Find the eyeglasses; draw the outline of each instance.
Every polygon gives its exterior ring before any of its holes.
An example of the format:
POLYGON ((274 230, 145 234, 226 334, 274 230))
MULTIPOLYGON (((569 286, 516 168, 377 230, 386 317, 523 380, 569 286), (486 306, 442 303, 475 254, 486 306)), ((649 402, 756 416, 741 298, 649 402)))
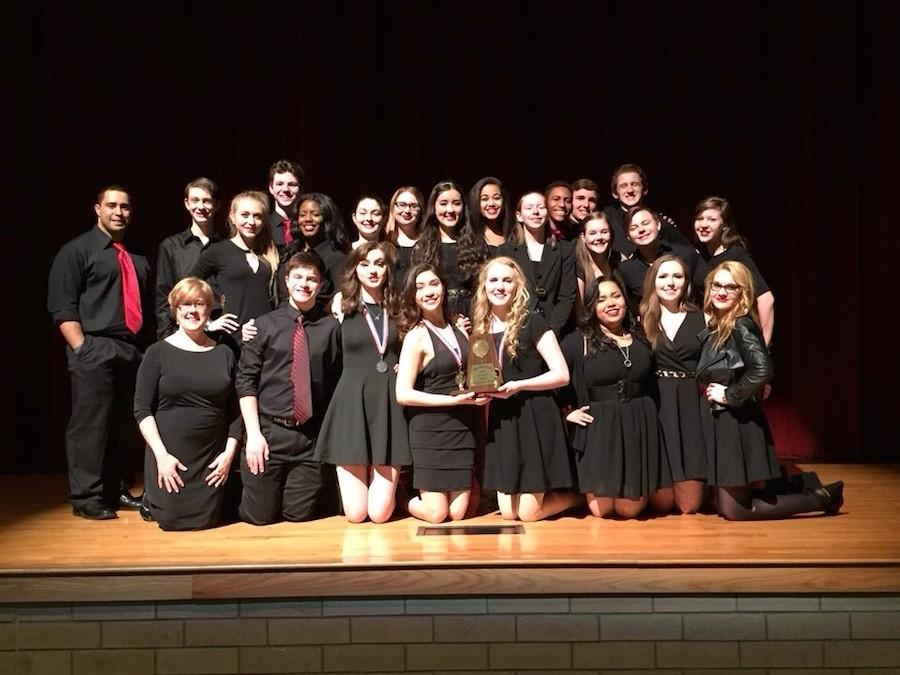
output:
POLYGON ((717 282, 713 282, 711 285, 711 291, 718 293, 724 291, 730 295, 735 295, 743 288, 739 285, 735 284, 721 284, 717 282))
POLYGON ((208 305, 207 301, 200 300, 195 301, 179 303, 178 307, 183 310, 195 308, 198 309, 205 309, 208 305))
POLYGON ((395 206, 398 210, 407 210, 418 211, 422 207, 417 203, 397 202, 396 201, 395 206))

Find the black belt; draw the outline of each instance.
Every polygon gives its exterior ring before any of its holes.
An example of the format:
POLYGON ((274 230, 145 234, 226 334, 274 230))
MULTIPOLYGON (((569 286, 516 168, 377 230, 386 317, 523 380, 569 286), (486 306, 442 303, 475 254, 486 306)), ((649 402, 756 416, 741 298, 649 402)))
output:
POLYGON ((655 375, 660 378, 670 378, 679 379, 694 378, 696 374, 692 371, 667 370, 661 369, 655 371, 655 375))
POLYGON ((262 413, 259 413, 259 416, 266 419, 279 426, 290 429, 298 429, 303 426, 304 423, 298 422, 291 417, 289 418, 278 417, 262 413))
POLYGON ((646 390, 642 383, 623 380, 611 385, 587 387, 589 401, 596 402, 615 400, 623 402, 646 395, 646 390))

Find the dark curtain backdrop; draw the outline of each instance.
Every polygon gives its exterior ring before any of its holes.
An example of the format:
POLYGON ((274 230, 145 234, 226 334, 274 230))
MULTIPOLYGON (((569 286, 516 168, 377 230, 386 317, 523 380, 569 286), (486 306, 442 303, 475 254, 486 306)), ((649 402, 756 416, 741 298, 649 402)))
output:
POLYGON ((768 407, 780 452, 785 457, 869 460, 898 456, 894 312, 883 303, 896 287, 898 142, 900 111, 897 2, 359 2, 25 3, 4 24, 4 99, 2 117, 7 179, 3 342, 7 373, 0 397, 1 470, 13 471, 63 470, 62 438, 68 414, 68 384, 61 339, 45 312, 46 276, 59 245, 91 226, 96 188, 111 181, 129 186, 135 208, 130 245, 155 259, 158 241, 188 224, 181 204, 183 184, 201 174, 217 180, 226 199, 240 189, 264 186, 267 166, 279 157, 297 158, 307 170, 306 188, 331 193, 345 209, 365 190, 388 197, 396 186, 412 182, 426 191, 444 176, 470 184, 483 175, 499 175, 515 194, 559 178, 593 177, 604 187, 615 165, 639 162, 650 176, 649 202, 674 216, 684 232, 691 233, 693 205, 709 193, 730 198, 740 226, 776 296, 776 388, 768 407))

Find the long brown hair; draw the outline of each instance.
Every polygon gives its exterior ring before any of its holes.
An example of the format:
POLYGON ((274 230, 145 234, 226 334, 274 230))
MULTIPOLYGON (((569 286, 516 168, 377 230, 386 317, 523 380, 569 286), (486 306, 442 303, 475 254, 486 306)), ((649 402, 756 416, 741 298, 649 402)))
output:
POLYGON ((697 309, 689 300, 692 292, 689 271, 683 260, 677 256, 668 254, 656 259, 647 272, 643 284, 643 294, 640 306, 641 325, 648 340, 655 350, 661 327, 661 304, 656 291, 655 283, 660 267, 667 262, 677 262, 680 266, 684 275, 685 281, 678 303, 680 311, 689 311, 697 309))
POLYGON ((642 330, 640 323, 630 310, 627 300, 627 293, 624 282, 616 275, 608 277, 596 277, 586 291, 585 305, 581 321, 581 329, 586 341, 588 354, 605 351, 609 349, 618 350, 618 344, 604 333, 596 313, 596 307, 600 284, 608 282, 615 284, 626 301, 625 306, 625 316, 622 324, 625 331, 631 334, 633 338, 646 343, 646 338, 642 330))
POLYGON ((725 261, 710 271, 705 278, 704 311, 710 315, 709 327, 716 336, 714 346, 719 349, 727 340, 731 334, 738 318, 745 315, 749 315, 759 327, 760 322, 757 312, 755 300, 755 292, 752 275, 749 269, 741 263, 736 261, 725 261), (722 314, 714 307, 712 300, 712 284, 715 276, 718 272, 723 270, 730 273, 734 281, 740 288, 740 292, 733 307, 722 314))
POLYGON ((396 315, 397 300, 394 288, 393 277, 396 261, 395 247, 387 241, 381 242, 368 242, 355 249, 348 255, 341 280, 340 289, 342 295, 341 306, 341 311, 348 315, 362 310, 363 304, 361 292, 362 286, 357 275, 356 268, 368 255, 372 250, 379 250, 383 253, 386 264, 385 275, 382 287, 382 305, 389 314, 396 315))
POLYGON ((399 310, 397 314, 398 335, 401 339, 410 331, 422 321, 422 312, 416 302, 416 278, 421 274, 429 271, 436 275, 441 282, 444 294, 442 300, 441 309, 445 322, 450 323, 450 318, 447 300, 447 286, 437 266, 430 263, 419 263, 409 269, 405 280, 402 294, 399 301, 399 310))
POLYGON ((576 262, 581 268, 584 274, 585 289, 589 286, 595 277, 593 270, 593 258, 590 251, 584 241, 583 236, 589 224, 598 220, 604 222, 609 229, 610 237, 604 264, 599 265, 603 277, 608 277, 617 266, 615 256, 611 255, 615 238, 615 233, 604 213, 599 211, 594 211, 579 224, 581 236, 575 238, 575 252, 576 262))
MULTIPOLYGON (((554 249, 557 247, 558 243, 557 239, 550 227, 549 209, 543 226, 545 233, 545 244, 554 249)), ((523 194, 517 202, 515 210, 517 214, 521 211, 522 204, 525 197, 532 195, 538 195, 543 198, 546 206, 547 199, 543 192, 533 190, 523 194)), ((517 244, 521 245, 525 243, 525 226, 523 222, 517 222, 515 233, 515 240, 517 244)))
POLYGON ((232 221, 231 216, 234 212, 239 201, 243 199, 249 199, 258 202, 263 208, 264 217, 262 226, 253 240, 252 245, 247 244, 251 251, 262 258, 268 263, 270 270, 268 289, 270 298, 274 298, 276 287, 275 280, 280 260, 280 256, 276 246, 272 240, 269 226, 265 219, 270 210, 270 204, 268 196, 263 191, 247 190, 239 193, 232 199, 229 210, 228 222, 229 226, 229 238, 233 238, 237 234, 237 230, 232 221))
POLYGON ((474 334, 490 334, 491 320, 491 304, 486 295, 485 284, 487 277, 487 270, 495 264, 505 265, 513 270, 517 287, 516 293, 509 307, 504 343, 505 349, 510 358, 515 358, 518 350, 520 334, 529 316, 529 306, 530 294, 527 288, 526 278, 522 269, 518 263, 510 257, 501 256, 485 262, 478 274, 475 294, 472 304, 472 329, 474 334))

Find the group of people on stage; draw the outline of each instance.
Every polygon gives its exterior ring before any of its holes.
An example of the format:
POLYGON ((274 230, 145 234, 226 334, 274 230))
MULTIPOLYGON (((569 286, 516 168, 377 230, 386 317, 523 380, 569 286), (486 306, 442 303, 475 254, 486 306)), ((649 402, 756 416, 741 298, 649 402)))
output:
POLYGON ((762 404, 773 373, 768 347, 774 324, 774 298, 737 230, 728 200, 711 196, 696 205, 692 244, 668 217, 646 206, 647 178, 638 165, 621 165, 610 179, 614 205, 598 210, 600 188, 593 180, 556 181, 513 202, 498 178, 483 178, 467 193, 454 180, 437 183, 426 200, 415 186, 400 186, 387 204, 375 195, 360 196, 346 225, 335 202, 325 194, 301 192, 303 170, 283 159, 270 168, 267 192, 243 191, 230 201, 227 239, 215 232, 216 185, 204 177, 187 184, 184 201, 192 225, 160 244, 155 289, 157 342, 149 346, 150 266, 122 244, 131 216, 130 196, 116 185, 98 194, 95 227, 63 246, 50 271, 48 305, 67 343, 73 408, 66 439, 73 513, 91 519, 114 518, 116 508, 137 508, 164 529, 201 529, 220 523, 229 475, 241 477, 236 512, 245 522, 301 521, 342 511, 350 522, 386 522, 399 509, 428 522, 463 519, 494 496, 503 518, 535 521, 584 504, 594 516, 633 518, 646 511, 696 513, 710 494, 720 515, 737 520, 776 518, 807 512, 838 513, 844 485, 800 486, 782 482, 762 404), (499 379, 494 391, 476 394, 466 381, 470 344, 495 350, 499 379), (125 451, 136 420, 147 446, 143 499, 129 494, 125 451))

